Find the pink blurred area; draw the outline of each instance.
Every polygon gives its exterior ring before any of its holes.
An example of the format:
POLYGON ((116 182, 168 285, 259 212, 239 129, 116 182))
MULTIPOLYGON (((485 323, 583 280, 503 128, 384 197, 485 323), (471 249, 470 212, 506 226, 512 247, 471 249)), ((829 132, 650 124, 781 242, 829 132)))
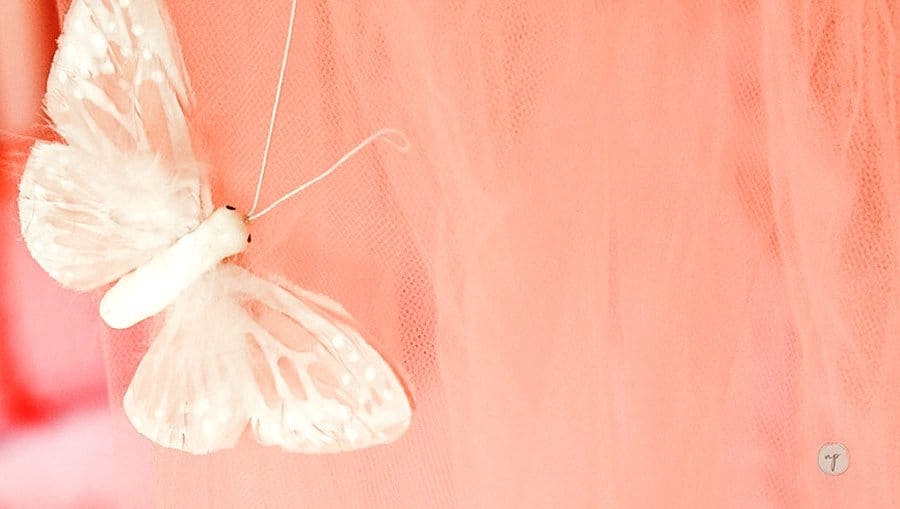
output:
POLYGON ((3 172, 0 181, 0 331, 0 508, 99 508, 112 506, 112 449, 109 411, 107 406, 102 357, 93 299, 60 289, 32 260, 20 238, 15 189, 32 137, 41 132, 46 121, 41 113, 41 100, 58 24, 54 2, 30 0, 5 0, 0 3, 0 164, 3 172))

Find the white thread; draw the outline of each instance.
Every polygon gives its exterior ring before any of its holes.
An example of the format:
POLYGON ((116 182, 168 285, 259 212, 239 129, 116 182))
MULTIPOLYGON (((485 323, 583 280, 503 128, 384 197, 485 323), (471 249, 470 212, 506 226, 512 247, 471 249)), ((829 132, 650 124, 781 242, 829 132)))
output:
POLYGON ((258 206, 264 175, 266 168, 277 114, 285 76, 286 67, 293 35, 293 30, 297 6, 297 0, 292 0, 292 4, 288 30, 280 73, 278 82, 265 146, 254 200, 250 210, 248 216, 252 215, 258 206))
POLYGON ((404 134, 396 128, 384 128, 372 134, 343 156, 329 168, 316 177, 296 188, 275 201, 260 212, 256 212, 259 202, 261 191, 270 151, 273 134, 284 82, 286 68, 293 36, 293 30, 297 7, 297 0, 292 0, 292 4, 288 30, 271 116, 256 189, 253 203, 247 215, 248 222, 257 219, 304 190, 327 177, 336 170, 355 154, 377 139, 382 137, 401 152, 407 152, 410 148, 410 143, 404 134), (396 143, 388 137, 392 134, 400 138, 402 144, 396 143))
POLYGON ((400 130, 393 128, 384 128, 374 133, 360 143, 335 162, 332 166, 317 176, 284 195, 263 210, 254 214, 248 214, 248 221, 254 220, 269 212, 277 206, 295 196, 304 190, 326 178, 335 171, 354 155, 371 143, 379 138, 383 138, 401 152, 407 152, 410 148, 410 142, 400 130), (395 135, 400 138, 402 144, 397 143, 388 136, 395 135))

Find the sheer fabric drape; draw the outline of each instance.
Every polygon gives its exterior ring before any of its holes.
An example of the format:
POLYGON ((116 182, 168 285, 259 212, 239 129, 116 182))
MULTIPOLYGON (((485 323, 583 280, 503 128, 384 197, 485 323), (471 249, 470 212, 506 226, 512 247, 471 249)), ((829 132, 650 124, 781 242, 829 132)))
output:
MULTIPOLYGON (((152 448, 120 418, 116 437, 122 502, 128 506, 205 507, 886 507, 900 500, 900 349, 898 316, 900 184, 898 174, 896 7, 888 1, 478 2, 302 1, 262 203, 268 202, 319 172, 359 140, 385 125, 404 129, 414 146, 408 155, 377 146, 356 158, 338 174, 256 223, 247 263, 262 272, 276 272, 343 302, 368 330, 376 347, 403 370, 417 404, 412 430, 398 444, 353 454, 321 457, 290 455, 250 444, 204 458, 152 448), (816 464, 818 448, 835 440, 851 450, 851 468, 839 478, 824 476, 816 464)), ((291 2, 196 2, 168 0, 196 93, 195 125, 210 164, 216 201, 248 207, 253 195, 291 2)), ((106 361, 113 402, 119 401, 146 343, 147 329, 105 337, 106 361)))

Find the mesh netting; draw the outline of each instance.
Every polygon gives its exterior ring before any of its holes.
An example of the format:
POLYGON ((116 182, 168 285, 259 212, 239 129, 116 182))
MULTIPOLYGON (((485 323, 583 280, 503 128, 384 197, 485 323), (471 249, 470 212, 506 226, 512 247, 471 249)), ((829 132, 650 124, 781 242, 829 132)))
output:
MULTIPOLYGON (((407 155, 379 146, 365 151, 335 176, 256 222, 247 262, 258 271, 279 273, 344 303, 369 333, 372 343, 404 372, 417 406, 411 431, 399 443, 374 450, 328 457, 292 455, 244 442, 235 450, 198 458, 151 447, 120 418, 117 435, 124 506, 205 507, 886 507, 900 500, 900 350, 898 317, 900 178, 898 170, 896 8, 888 1, 481 2, 343 1, 302 1, 263 198, 264 205, 314 175, 371 132, 388 125, 403 129, 414 145, 407 155), (842 441, 852 454, 850 470, 835 479, 819 472, 816 459, 821 444, 842 441)), ((291 2, 169 2, 198 101, 193 118, 209 158, 215 203, 249 206, 253 195, 291 2)), ((106 359, 113 402, 120 399, 146 344, 143 330, 106 339, 106 359)))

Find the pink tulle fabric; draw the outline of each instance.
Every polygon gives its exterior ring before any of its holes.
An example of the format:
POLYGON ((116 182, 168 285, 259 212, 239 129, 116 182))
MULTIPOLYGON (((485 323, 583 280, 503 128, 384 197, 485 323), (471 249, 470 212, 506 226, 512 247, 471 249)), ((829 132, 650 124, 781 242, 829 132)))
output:
MULTIPOLYGON (((417 404, 412 428, 398 444, 337 456, 295 456, 244 442, 234 450, 199 458, 154 447, 131 430, 117 405, 146 345, 147 329, 105 336, 105 359, 116 420, 119 500, 124 507, 363 507, 369 508, 676 507, 888 507, 900 503, 900 307, 900 150, 897 125, 898 11, 884 0, 615 2, 301 1, 263 199, 265 204, 313 176, 371 132, 388 125, 405 130, 414 148, 406 155, 382 145, 366 150, 339 173, 255 223, 248 262, 255 271, 276 272, 343 302, 370 333, 372 343, 402 371, 417 404), (821 474, 816 461, 822 443, 845 443, 851 454, 850 470, 837 478, 821 474)), ((250 205, 265 138, 291 2, 197 2, 168 0, 198 100, 193 119, 210 165, 216 204, 250 205)))
POLYGON ((0 1, 0 507, 19 509, 102 509, 114 506, 117 480, 113 468, 108 406, 95 304, 61 288, 44 273, 30 257, 21 238, 15 201, 17 183, 30 143, 26 136, 47 131, 41 128, 40 106, 57 23, 55 1, 0 1))

